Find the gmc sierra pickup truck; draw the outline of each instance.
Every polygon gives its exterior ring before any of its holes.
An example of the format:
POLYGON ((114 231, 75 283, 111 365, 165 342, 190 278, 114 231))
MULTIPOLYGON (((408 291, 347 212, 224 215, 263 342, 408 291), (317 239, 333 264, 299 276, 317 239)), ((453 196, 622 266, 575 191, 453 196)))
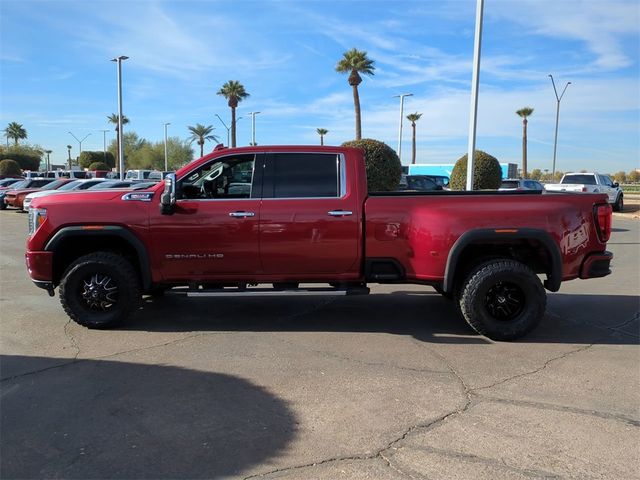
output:
POLYGON ((63 309, 75 322, 90 328, 109 328, 125 320, 140 304, 142 294, 170 293, 190 296, 343 295, 368 293, 367 283, 409 283, 430 286, 456 302, 457 310, 476 331, 495 340, 512 340, 531 331, 545 314, 547 290, 557 292, 562 281, 608 276, 612 254, 606 251, 613 216, 605 195, 545 194, 524 192, 368 192, 363 151, 351 148, 310 146, 221 148, 185 166, 151 189, 131 192, 101 191, 63 194, 34 200, 30 207, 26 259, 28 271, 33 281, 52 295, 57 286, 63 309))

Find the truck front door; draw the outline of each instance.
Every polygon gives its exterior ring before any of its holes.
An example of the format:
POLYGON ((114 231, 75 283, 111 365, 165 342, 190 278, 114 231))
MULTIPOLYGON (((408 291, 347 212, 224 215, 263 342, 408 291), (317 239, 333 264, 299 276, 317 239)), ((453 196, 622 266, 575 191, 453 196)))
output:
POLYGON ((276 275, 286 280, 309 280, 331 277, 338 279, 358 278, 360 269, 361 221, 357 193, 346 183, 346 163, 343 155, 334 153, 300 153, 288 152, 268 154, 264 172, 263 195, 260 223, 260 255, 263 272, 268 275, 276 275))
POLYGON ((150 225, 153 243, 152 248, 153 264, 161 273, 165 281, 203 280, 240 277, 245 280, 258 273, 260 269, 258 247, 259 233, 261 174, 261 169, 254 168, 263 155, 243 154, 216 158, 177 180, 177 199, 174 215, 162 215, 158 212, 151 212, 150 225))

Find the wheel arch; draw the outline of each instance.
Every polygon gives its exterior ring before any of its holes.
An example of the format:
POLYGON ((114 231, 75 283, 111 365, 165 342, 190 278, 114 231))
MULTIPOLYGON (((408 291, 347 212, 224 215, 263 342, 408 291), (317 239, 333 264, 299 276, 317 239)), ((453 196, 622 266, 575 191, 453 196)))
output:
POLYGON ((531 267, 534 271, 548 275, 543 284, 547 290, 554 292, 559 290, 562 278, 562 257, 558 246, 551 236, 544 230, 528 228, 499 228, 495 229, 476 229, 466 232, 457 239, 450 251, 447 260, 443 285, 443 290, 449 294, 455 293, 456 283, 475 266, 489 258, 503 257, 516 259, 531 267))
POLYGON ((139 274, 141 285, 146 292, 152 285, 149 257, 145 247, 139 238, 129 230, 121 226, 103 226, 97 227, 75 226, 61 228, 45 245, 45 251, 50 251, 54 253, 53 264, 53 281, 55 285, 59 284, 61 277, 68 265, 76 259, 86 254, 97 251, 110 251, 120 253, 128 259, 139 274))

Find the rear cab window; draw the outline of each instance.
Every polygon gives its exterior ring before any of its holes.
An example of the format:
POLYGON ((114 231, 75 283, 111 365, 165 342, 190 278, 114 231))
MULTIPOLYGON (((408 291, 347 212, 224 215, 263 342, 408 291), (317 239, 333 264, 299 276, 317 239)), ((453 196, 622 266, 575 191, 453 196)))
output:
POLYGON ((592 185, 596 185, 596 180, 595 175, 591 174, 573 174, 569 175, 565 175, 561 183, 564 184, 575 184, 592 185))

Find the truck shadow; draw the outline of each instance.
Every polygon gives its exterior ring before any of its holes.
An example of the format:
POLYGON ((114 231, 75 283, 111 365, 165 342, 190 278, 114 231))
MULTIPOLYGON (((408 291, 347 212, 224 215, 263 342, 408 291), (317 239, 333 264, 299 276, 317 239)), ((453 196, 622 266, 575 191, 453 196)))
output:
POLYGON ((280 453, 296 435, 296 418, 285 402, 263 388, 234 376, 175 367, 106 361, 83 360, 60 366, 60 359, 42 357, 2 356, 0 360, 4 377, 1 409, 2 447, 1 478, 131 478, 225 478, 236 475, 280 453), (35 370, 41 372, 22 376, 16 373, 35 370))
MULTIPOLYGON (((399 290, 392 293, 353 297, 229 298, 189 298, 170 296, 159 299, 148 298, 141 309, 123 329, 131 330, 180 332, 186 331, 347 332, 376 332, 410 336, 425 342, 487 344, 491 341, 475 333, 458 314, 452 302, 433 292, 405 291, 399 290)), ((518 342, 524 343, 639 344, 639 298, 634 296, 550 294, 545 317, 537 329, 518 342)))

